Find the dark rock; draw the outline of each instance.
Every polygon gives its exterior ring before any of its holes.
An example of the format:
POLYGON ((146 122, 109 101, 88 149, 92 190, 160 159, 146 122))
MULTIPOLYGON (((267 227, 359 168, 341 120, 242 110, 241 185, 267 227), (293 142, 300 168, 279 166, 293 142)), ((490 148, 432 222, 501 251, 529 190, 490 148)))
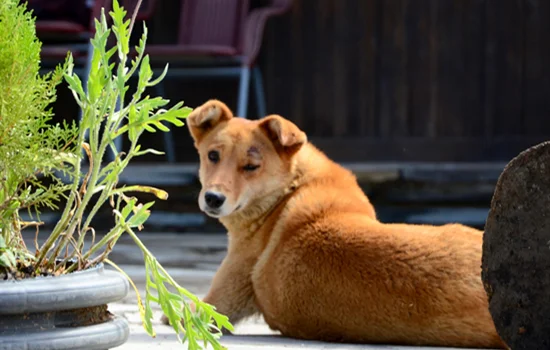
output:
POLYGON ((545 142, 523 152, 515 158, 506 166, 497 183, 486 225, 483 242, 482 271, 482 278, 489 300, 489 309, 500 336, 512 350, 527 349, 550 349, 550 249, 549 245, 550 237, 550 142, 545 142))

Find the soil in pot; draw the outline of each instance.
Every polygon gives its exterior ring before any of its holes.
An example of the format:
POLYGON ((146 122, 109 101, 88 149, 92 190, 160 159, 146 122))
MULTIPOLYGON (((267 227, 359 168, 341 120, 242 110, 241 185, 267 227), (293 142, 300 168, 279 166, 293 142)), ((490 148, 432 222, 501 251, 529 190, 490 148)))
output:
MULTIPOLYGON (((10 271, 5 268, 0 267, 0 280, 22 280, 35 277, 58 276, 62 275, 66 269, 77 263, 76 259, 72 259, 68 261, 63 266, 59 268, 54 272, 51 267, 36 267, 32 265, 27 265, 23 264, 19 261, 17 262, 17 266, 14 271, 10 271)), ((85 267, 89 269, 96 267, 98 265, 96 264, 85 267)), ((57 263, 59 264, 64 261, 58 258, 57 263)))
POLYGON ((543 143, 523 152, 509 163, 501 175, 497 184, 486 224, 483 243, 482 270, 482 277, 489 300, 489 308, 499 335, 513 350, 526 349, 550 349, 550 246, 550 143, 543 143))

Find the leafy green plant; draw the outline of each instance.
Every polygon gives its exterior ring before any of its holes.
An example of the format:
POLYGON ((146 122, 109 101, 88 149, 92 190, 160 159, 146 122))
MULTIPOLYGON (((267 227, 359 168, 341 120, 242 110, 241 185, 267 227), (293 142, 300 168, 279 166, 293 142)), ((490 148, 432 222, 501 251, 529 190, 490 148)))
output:
POLYGON ((43 76, 38 75, 39 70, 41 43, 36 37, 34 21, 24 5, 18 5, 15 0, 0 1, 0 201, 0 267, 16 269, 16 256, 23 261, 28 261, 32 258, 19 234, 26 226, 38 226, 38 222, 24 222, 19 215, 20 210, 33 210, 39 215, 38 208, 45 206, 57 210, 57 203, 68 187, 52 175, 58 169, 63 169, 63 160, 77 149, 72 142, 78 133, 74 124, 49 126, 52 115, 50 105, 56 98, 56 87, 62 80, 65 66, 43 76), (52 183, 47 186, 38 177, 51 177, 52 183))
MULTIPOLYGON (((169 131, 164 123, 180 126, 191 110, 180 102, 168 109, 163 109, 169 102, 166 98, 145 96, 146 89, 161 82, 167 71, 168 65, 161 76, 154 79, 148 56, 145 52, 147 28, 144 24, 141 38, 132 57, 130 47, 130 35, 134 24, 135 12, 132 20, 126 19, 126 11, 114 0, 110 17, 113 22, 110 26, 103 9, 100 19, 96 19, 91 66, 85 89, 81 80, 75 73, 72 55, 51 76, 39 77, 38 53, 40 46, 30 25, 34 21, 15 0, 5 0, 0 10, 0 46, 2 41, 4 17, 13 19, 12 28, 25 25, 25 40, 16 41, 16 46, 26 42, 34 43, 25 49, 32 64, 27 66, 27 75, 13 77, 8 88, 16 90, 25 82, 33 82, 37 92, 30 94, 39 100, 29 100, 18 109, 8 110, 9 106, 1 94, 2 104, 0 123, 9 119, 11 123, 0 124, 0 155, 2 162, 0 170, 0 214, 1 218, 0 263, 6 269, 32 269, 31 275, 48 273, 56 275, 89 268, 101 262, 108 262, 124 274, 124 272, 107 258, 121 235, 128 234, 143 253, 146 272, 146 293, 143 301, 136 288, 138 304, 145 330, 153 337, 151 302, 159 304, 172 325, 180 341, 193 350, 209 344, 216 349, 223 348, 218 341, 222 328, 233 329, 227 317, 216 312, 213 306, 203 302, 175 281, 139 239, 136 230, 141 230, 149 215, 153 202, 141 203, 131 194, 138 192, 153 194, 161 200, 169 196, 163 189, 139 185, 118 187, 119 176, 133 158, 149 153, 162 154, 155 150, 142 148, 138 141, 144 132, 169 131), (66 201, 59 220, 42 246, 32 253, 25 247, 21 233, 25 226, 39 224, 23 222, 18 214, 21 209, 46 205, 58 209, 53 203, 63 196, 66 201), (55 95, 52 91, 62 76, 67 83, 82 112, 82 118, 78 126, 48 126, 47 121, 52 112, 45 112, 55 95), (100 240, 85 247, 86 235, 96 236, 91 221, 106 202, 113 208, 114 226, 100 240), (117 153, 113 140, 124 135, 128 137, 130 144, 126 152, 117 153), (37 179, 38 174, 51 176, 54 184, 47 188, 37 179), (21 170, 11 170, 3 159, 21 163, 21 170), (18 120, 36 121, 36 126, 19 127, 18 120), (131 95, 129 80, 137 74, 137 86, 131 95), (66 185, 54 175, 59 171, 71 180, 66 185), (104 159, 108 151, 115 152, 116 158, 109 162, 104 159), (12 144, 12 139, 17 139, 19 143, 15 150, 7 146, 6 139, 12 144), (85 173, 81 166, 85 156, 90 166, 85 173), (111 48, 109 38, 114 33, 115 45, 111 48), (196 312, 191 310, 190 302, 195 305, 196 312), (17 151, 25 156, 12 155, 17 151)), ((18 65, 22 48, 14 47, 11 58, 0 54, 0 67, 18 65)))

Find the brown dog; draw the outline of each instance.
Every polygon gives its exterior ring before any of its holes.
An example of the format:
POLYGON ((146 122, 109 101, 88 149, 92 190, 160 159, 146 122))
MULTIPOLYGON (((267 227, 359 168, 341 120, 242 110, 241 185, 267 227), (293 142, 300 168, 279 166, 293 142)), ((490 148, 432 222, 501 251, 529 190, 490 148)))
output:
POLYGON ((270 327, 289 337, 330 341, 494 348, 503 348, 492 321, 480 275, 482 232, 457 224, 440 226, 393 224, 384 224, 378 221, 373 207, 358 185, 352 173, 330 160, 307 141, 306 135, 294 123, 274 114, 257 121, 235 118, 226 105, 211 99, 188 115, 187 123, 200 155, 200 180, 203 187, 198 200, 201 210, 220 221, 228 230, 229 243, 227 255, 215 276, 211 287, 204 301, 213 305, 234 324, 243 318, 260 312, 270 327))

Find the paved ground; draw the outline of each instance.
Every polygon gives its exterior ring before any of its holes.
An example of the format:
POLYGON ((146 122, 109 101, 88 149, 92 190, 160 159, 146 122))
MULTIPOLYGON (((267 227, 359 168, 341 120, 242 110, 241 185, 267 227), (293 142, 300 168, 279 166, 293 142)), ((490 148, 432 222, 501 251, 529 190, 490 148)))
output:
MULTIPOLYGON (((226 236, 222 234, 182 234, 148 233, 142 235, 143 241, 176 281, 183 286, 200 297, 206 293, 212 278, 218 266, 225 254, 226 236)), ((422 349, 416 347, 334 344, 315 342, 298 341, 282 337, 275 332, 271 331, 261 318, 252 318, 237 326, 235 335, 222 337, 222 343, 229 349, 243 350, 264 349, 399 349, 422 349)), ((123 350, 186 349, 187 347, 178 343, 175 335, 170 327, 162 325, 159 321, 161 313, 159 308, 154 308, 156 338, 152 338, 143 330, 135 301, 135 295, 132 291, 123 301, 109 305, 110 311, 129 320, 131 330, 131 334, 127 343, 117 349, 123 350)), ((115 251, 110 257, 129 274, 140 290, 144 291, 144 270, 142 266, 142 254, 126 237, 122 237, 117 244, 115 251)), ((435 350, 439 348, 429 348, 435 350)))

